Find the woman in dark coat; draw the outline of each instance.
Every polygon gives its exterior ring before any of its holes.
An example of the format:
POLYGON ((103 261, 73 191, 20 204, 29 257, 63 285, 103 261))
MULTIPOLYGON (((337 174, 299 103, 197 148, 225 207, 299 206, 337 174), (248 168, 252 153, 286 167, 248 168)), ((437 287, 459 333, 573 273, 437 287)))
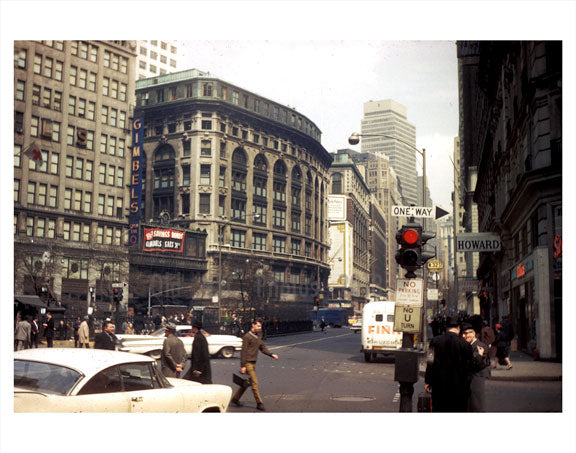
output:
POLYGON ((508 333, 503 329, 502 329, 500 324, 496 324, 496 337, 493 344, 496 348, 496 359, 492 366, 495 370, 499 362, 505 362, 508 370, 512 368, 509 356, 510 356, 510 342, 508 338, 508 333))
POLYGON ((212 384, 210 361, 210 355, 208 349, 208 344, 206 338, 202 332, 202 324, 198 321, 194 321, 192 325, 192 329, 194 333, 194 342, 193 340, 190 368, 184 377, 184 378, 204 384, 212 384))

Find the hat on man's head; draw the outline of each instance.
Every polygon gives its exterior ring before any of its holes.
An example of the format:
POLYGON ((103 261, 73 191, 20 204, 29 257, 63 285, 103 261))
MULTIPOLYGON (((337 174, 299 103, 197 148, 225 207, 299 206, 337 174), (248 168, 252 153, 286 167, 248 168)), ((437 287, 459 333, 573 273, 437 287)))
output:
POLYGON ((474 330, 472 324, 468 323, 463 323, 461 327, 462 332, 466 331, 467 330, 474 330))
POLYGON ((173 323, 167 323, 165 326, 165 328, 167 331, 176 332, 177 328, 175 324, 173 323))
POLYGON ((89 316, 88 315, 84 316, 83 320, 84 319, 85 320, 89 320, 89 316))
POLYGON ((192 327, 195 327, 199 329, 202 329, 203 327, 201 320, 193 320, 192 323, 192 327))
POLYGON ((458 318, 455 316, 448 316, 446 319, 446 327, 457 327, 459 324, 458 318))

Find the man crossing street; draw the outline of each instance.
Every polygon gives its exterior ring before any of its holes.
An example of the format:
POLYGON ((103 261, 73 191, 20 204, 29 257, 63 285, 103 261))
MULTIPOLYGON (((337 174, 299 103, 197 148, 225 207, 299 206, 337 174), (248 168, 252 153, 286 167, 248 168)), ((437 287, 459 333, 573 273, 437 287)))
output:
MULTIPOLYGON (((240 373, 243 374, 247 372, 250 378, 250 383, 257 405, 257 410, 265 411, 262 399, 260 395, 257 377, 255 371, 255 366, 259 351, 277 360, 279 359, 278 355, 274 354, 266 347, 261 338, 262 327, 262 323, 259 319, 252 322, 250 331, 243 337, 243 341, 241 353, 241 366, 240 373)), ((231 402, 237 406, 243 406, 239 401, 247 387, 240 387, 232 398, 231 402)))

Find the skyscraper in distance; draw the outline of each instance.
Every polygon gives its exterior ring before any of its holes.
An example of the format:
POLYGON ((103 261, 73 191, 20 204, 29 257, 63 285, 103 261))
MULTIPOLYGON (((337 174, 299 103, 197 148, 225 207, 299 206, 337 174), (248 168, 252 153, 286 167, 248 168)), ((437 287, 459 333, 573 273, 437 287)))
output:
POLYGON ((376 101, 369 101, 364 103, 364 116, 361 123, 361 134, 382 134, 399 139, 378 136, 370 137, 363 137, 361 144, 361 151, 379 154, 384 154, 389 157, 391 165, 398 177, 399 187, 403 200, 406 205, 412 204, 417 205, 418 200, 417 191, 416 150, 416 127, 407 120, 407 111, 406 107, 391 99, 376 101))

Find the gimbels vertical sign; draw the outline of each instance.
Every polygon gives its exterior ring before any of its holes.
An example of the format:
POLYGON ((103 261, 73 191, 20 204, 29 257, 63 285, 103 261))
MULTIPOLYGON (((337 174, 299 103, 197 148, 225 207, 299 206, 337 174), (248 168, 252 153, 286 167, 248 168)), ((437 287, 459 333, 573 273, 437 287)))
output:
POLYGON ((129 214, 129 246, 137 245, 139 238, 139 231, 141 212, 142 190, 142 178, 143 156, 142 146, 143 144, 143 117, 138 117, 133 119, 132 126, 132 142, 131 165, 130 191, 129 214))

